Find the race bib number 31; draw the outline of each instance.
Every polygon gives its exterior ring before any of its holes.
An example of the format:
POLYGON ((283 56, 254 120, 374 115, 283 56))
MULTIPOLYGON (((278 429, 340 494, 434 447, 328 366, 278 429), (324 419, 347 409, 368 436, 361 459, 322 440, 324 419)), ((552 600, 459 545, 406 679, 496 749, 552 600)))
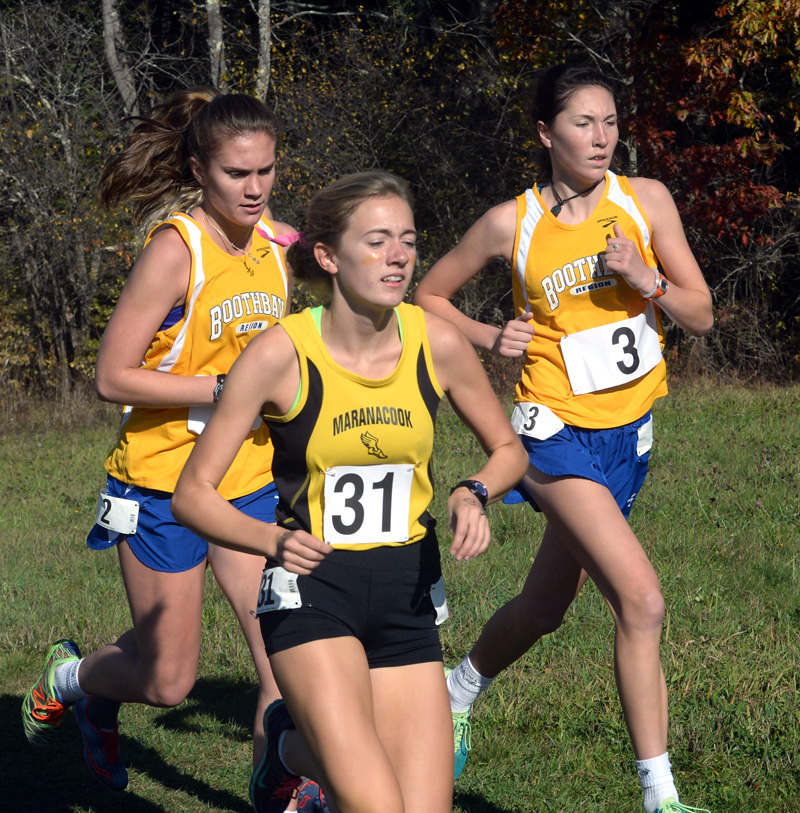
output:
POLYGON ((333 545, 402 543, 409 540, 409 513, 412 482, 415 467, 410 464, 387 464, 366 466, 338 466, 327 469, 325 473, 323 526, 324 540, 333 545))
POLYGON ((645 312, 637 316, 610 324, 588 329, 562 338, 560 344, 573 393, 579 395, 612 388, 640 378, 654 368, 660 361, 662 357, 654 307, 650 302, 645 312))

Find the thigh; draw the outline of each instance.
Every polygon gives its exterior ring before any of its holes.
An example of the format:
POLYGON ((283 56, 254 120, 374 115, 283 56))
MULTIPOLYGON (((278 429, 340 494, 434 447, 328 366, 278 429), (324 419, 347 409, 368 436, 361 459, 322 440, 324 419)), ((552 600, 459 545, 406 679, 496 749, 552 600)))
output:
POLYGON ((372 669, 371 674, 375 719, 377 731, 392 764, 401 788, 406 813, 445 812, 451 810, 453 782, 453 749, 452 718, 442 663, 430 662, 403 666, 372 669))
POLYGON ((202 598, 206 566, 205 562, 188 570, 172 573, 154 570, 142 564, 124 540, 118 546, 120 566, 131 612, 137 649, 143 664, 168 663, 179 664, 180 668, 196 672, 200 648, 202 598))
POLYGON ((658 589, 658 579, 648 557, 608 488, 593 481, 577 477, 551 477, 530 466, 524 482, 544 512, 554 535, 551 542, 563 547, 589 574, 615 611, 619 611, 621 600, 626 596, 649 589, 658 589))
MULTIPOLYGON (((270 655, 270 662, 279 688, 316 771, 314 776, 333 798, 338 808, 344 810, 369 809, 369 801, 376 787, 381 789, 382 802, 387 810, 397 810, 402 801, 393 768, 376 730, 370 672, 362 645, 353 637, 340 637, 311 641, 270 655)), ((306 766, 292 765, 300 771, 306 766)))

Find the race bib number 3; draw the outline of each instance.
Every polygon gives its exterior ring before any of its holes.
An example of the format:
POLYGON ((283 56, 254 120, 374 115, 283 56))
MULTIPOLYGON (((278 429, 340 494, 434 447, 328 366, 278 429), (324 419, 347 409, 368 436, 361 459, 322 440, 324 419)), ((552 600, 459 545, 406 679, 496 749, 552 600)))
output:
POLYGON ((339 466, 326 469, 325 476, 323 525, 324 540, 332 545, 343 544, 347 545, 398 543, 406 542, 409 538, 409 513, 412 482, 415 467, 410 464, 388 464, 367 466, 339 466))
POLYGON ((134 500, 130 500, 109 495, 105 487, 100 493, 96 513, 96 524, 111 531, 127 536, 136 532, 138 523, 139 503, 134 500))
POLYGON ((644 314, 617 322, 585 330, 562 338, 560 344, 573 394, 579 395, 612 388, 640 378, 654 368, 660 361, 662 357, 654 306, 649 302, 644 314))
POLYGON ((529 402, 520 402, 515 405, 511 420, 512 426, 517 434, 522 434, 538 440, 545 440, 556 434, 564 428, 564 422, 546 406, 529 402))

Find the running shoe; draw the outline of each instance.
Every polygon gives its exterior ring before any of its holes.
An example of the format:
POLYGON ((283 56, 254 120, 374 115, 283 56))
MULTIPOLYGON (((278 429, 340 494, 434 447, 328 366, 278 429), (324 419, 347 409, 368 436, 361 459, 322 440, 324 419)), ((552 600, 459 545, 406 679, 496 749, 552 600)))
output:
POLYGON ((117 725, 112 729, 103 729, 96 726, 88 717, 88 707, 93 698, 85 697, 77 701, 72 708, 83 739, 85 761, 94 778, 106 788, 112 790, 124 790, 128 783, 128 774, 119 750, 119 729, 117 725))
POLYGON ((62 639, 53 644, 47 653, 43 672, 26 696, 22 705, 22 719, 26 737, 31 744, 39 746, 49 744, 55 737, 62 718, 69 705, 62 703, 55 690, 53 683, 56 666, 67 662, 79 660, 81 656, 77 645, 72 640, 62 639))
MULTIPOLYGON (((472 711, 472 706, 466 712, 452 713, 454 744, 454 781, 457 780, 464 768, 471 748, 471 726, 470 719, 472 711)), ((445 666, 445 677, 447 677, 453 670, 445 666)))
POLYGON ((266 710, 264 716, 264 726, 266 738, 266 747, 263 756, 252 774, 249 787, 250 799, 256 813, 284 813, 289 802, 297 796, 298 789, 302 782, 302 778, 287 771, 280 758, 279 751, 280 736, 283 732, 295 728, 284 702, 280 699, 273 702, 266 710))
POLYGON ((671 797, 662 802, 660 806, 656 809, 655 813, 711 813, 707 809, 697 808, 684 805, 671 797))
POLYGON ((301 813, 329 813, 329 809, 325 801, 323 792, 319 785, 312 780, 306 780, 299 789, 298 793, 297 810, 301 813))

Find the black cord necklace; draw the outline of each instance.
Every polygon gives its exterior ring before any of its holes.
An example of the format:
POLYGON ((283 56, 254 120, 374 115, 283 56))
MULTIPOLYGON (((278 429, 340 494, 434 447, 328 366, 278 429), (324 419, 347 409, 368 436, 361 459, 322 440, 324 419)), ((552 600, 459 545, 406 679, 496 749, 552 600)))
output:
POLYGON ((604 179, 603 177, 584 190, 564 199, 561 198, 553 182, 551 180, 551 188, 555 197, 557 202, 550 210, 553 215, 557 218, 565 203, 570 201, 591 191, 601 183, 604 179))

